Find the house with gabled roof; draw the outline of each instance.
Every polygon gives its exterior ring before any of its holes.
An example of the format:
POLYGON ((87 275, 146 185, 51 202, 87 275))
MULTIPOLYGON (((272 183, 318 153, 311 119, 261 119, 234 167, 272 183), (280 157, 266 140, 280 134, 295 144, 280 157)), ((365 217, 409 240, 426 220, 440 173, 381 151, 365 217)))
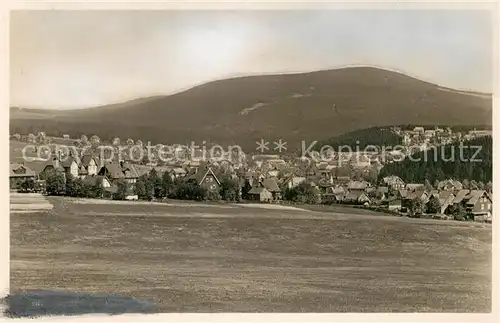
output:
POLYGON ((98 175, 105 176, 113 182, 119 180, 125 180, 128 184, 135 184, 139 176, 132 163, 121 162, 119 163, 113 162, 111 163, 106 163, 102 166, 98 172, 98 175))
POLYGON ((399 176, 391 175, 392 176, 387 176, 382 179, 382 184, 395 190, 404 189, 405 187, 405 183, 399 176))
POLYGON ((86 154, 82 156, 81 161, 81 167, 82 165, 86 172, 86 175, 91 175, 89 176, 95 175, 98 173, 100 165, 99 166, 100 162, 98 158, 93 156, 90 154, 86 154))
POLYGON ((265 178, 261 183, 261 185, 267 189, 268 191, 272 193, 274 199, 276 200, 281 199, 281 190, 279 187, 275 178, 265 178))
POLYGON ((446 211, 449 206, 452 205, 455 198, 455 196, 452 192, 448 191, 440 191, 438 197, 441 208, 441 214, 445 214, 446 211))
POLYGON ((343 201, 344 203, 363 204, 370 204, 371 200, 367 194, 363 191, 359 190, 353 190, 351 191, 350 191, 344 196, 343 201))
POLYGON ((464 198, 465 202, 465 206, 467 213, 468 213, 474 216, 484 216, 491 217, 492 209, 492 199, 486 191, 482 190, 471 190, 469 194, 464 198))
POLYGON ((438 187, 439 190, 452 191, 458 191, 463 189, 463 186, 461 182, 457 180, 449 179, 442 181, 439 182, 438 187))
POLYGON ((210 166, 206 163, 202 163, 199 167, 195 167, 188 172, 186 176, 186 180, 194 182, 201 187, 205 188, 208 191, 206 192, 219 193, 221 183, 218 177, 210 166))
POLYGON ((28 179, 32 179, 35 180, 37 176, 37 175, 34 171, 23 164, 19 163, 10 163, 9 168, 10 166, 9 173, 9 180, 10 188, 13 189, 18 189, 22 182, 28 179))
POLYGON ((456 205, 457 204, 462 204, 465 198, 469 193, 470 191, 466 189, 462 189, 456 193, 455 197, 452 203, 456 205))

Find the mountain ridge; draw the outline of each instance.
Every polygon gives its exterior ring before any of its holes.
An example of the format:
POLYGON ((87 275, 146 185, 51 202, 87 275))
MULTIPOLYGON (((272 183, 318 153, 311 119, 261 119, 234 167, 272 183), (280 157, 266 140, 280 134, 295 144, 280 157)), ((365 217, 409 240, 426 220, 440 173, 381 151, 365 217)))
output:
POLYGON ((204 83, 174 94, 153 96, 104 106, 83 109, 46 112, 47 118, 35 118, 11 111, 11 131, 21 132, 26 129, 28 124, 37 129, 53 126, 56 131, 68 133, 95 133, 101 136, 115 136, 169 143, 186 140, 239 144, 250 147, 260 138, 298 140, 320 140, 353 130, 377 126, 387 126, 395 124, 491 124, 492 98, 488 95, 452 89, 424 81, 398 72, 370 67, 348 67, 348 68, 298 73, 249 76, 241 76, 204 83))

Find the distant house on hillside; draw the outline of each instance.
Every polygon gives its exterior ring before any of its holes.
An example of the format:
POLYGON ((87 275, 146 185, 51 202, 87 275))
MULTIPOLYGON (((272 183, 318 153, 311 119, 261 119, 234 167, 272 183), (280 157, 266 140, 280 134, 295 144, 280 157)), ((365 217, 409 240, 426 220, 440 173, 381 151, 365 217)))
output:
POLYGON ((439 182, 438 187, 439 190, 452 191, 459 191, 463 189, 463 186, 461 182, 457 180, 449 179, 447 180, 446 180, 439 182))
POLYGON ((393 175, 392 176, 388 176, 383 178, 382 180, 382 184, 394 190, 397 190, 402 189, 405 187, 405 183, 400 177, 393 175))
POLYGON ((424 127, 414 127, 413 131, 414 133, 423 134, 425 131, 424 127))

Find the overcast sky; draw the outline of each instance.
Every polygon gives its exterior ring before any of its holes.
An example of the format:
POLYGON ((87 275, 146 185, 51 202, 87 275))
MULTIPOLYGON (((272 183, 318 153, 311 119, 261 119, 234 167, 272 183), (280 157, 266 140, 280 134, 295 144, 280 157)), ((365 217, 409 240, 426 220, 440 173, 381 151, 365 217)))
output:
POLYGON ((238 75, 315 70, 340 67, 346 65, 373 65, 401 71, 428 81, 451 87, 491 92, 492 88, 492 18, 488 11, 438 11, 396 10, 348 11, 322 11, 25 11, 13 12, 11 16, 11 105, 53 108, 82 107, 114 103, 151 95, 172 93, 206 81, 238 75))

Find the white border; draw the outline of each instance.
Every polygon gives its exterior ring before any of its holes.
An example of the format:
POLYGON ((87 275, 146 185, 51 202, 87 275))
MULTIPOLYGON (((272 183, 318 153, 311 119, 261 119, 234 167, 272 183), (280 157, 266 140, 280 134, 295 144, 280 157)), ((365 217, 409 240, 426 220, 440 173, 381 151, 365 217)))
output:
MULTIPOLYGON (((64 1, 42 1, 34 2, 2 1, 0 21, 2 46, 4 53, 1 64, 3 75, 0 82, 3 95, 0 96, 5 110, 9 108, 9 10, 49 10, 53 9, 78 10, 186 10, 200 9, 209 10, 232 9, 256 9, 260 10, 283 9, 431 9, 439 10, 450 9, 490 9, 495 16, 495 29, 493 43, 495 72, 498 72, 498 5, 497 1, 474 2, 466 1, 422 1, 418 2, 388 1, 318 1, 312 2, 284 1, 265 2, 261 1, 220 1, 216 2, 202 1, 177 1, 131 2, 109 1, 105 2, 93 1, 78 2, 64 1)), ((500 303, 498 284, 499 261, 497 249, 498 245, 498 221, 493 222, 493 305, 491 314, 322 314, 173 314, 105 316, 99 315, 64 317, 44 317, 36 320, 46 322, 96 322, 135 322, 139 321, 154 322, 172 321, 187 322, 254 322, 264 320, 270 322, 330 322, 334 321, 351 322, 375 322, 379 321, 394 322, 500 322, 498 302, 500 303)), ((9 279, 9 196, 8 179, 0 184, 0 194, 2 210, 0 217, 0 297, 8 291, 9 279)), ((3 150, 8 152, 8 128, 9 120, 8 111, 0 115, 2 123, 0 139, 3 150)), ((494 72, 494 80, 493 121, 500 117, 496 109, 498 105, 498 74, 494 72)), ((500 175, 494 166, 493 177, 494 192, 500 192, 500 175)), ((4 157, 1 161, 1 169, 7 173, 9 159, 4 157)), ((494 140, 494 151, 500 151, 500 143, 494 140)), ((499 213, 500 202, 494 204, 495 213, 499 213)), ((16 322, 32 322, 32 319, 17 319, 16 322)), ((493 129, 494 137, 498 137, 496 125, 493 129)), ((499 158, 494 154, 493 159, 499 163, 499 158)), ((0 321, 5 319, 0 316, 0 321)))

